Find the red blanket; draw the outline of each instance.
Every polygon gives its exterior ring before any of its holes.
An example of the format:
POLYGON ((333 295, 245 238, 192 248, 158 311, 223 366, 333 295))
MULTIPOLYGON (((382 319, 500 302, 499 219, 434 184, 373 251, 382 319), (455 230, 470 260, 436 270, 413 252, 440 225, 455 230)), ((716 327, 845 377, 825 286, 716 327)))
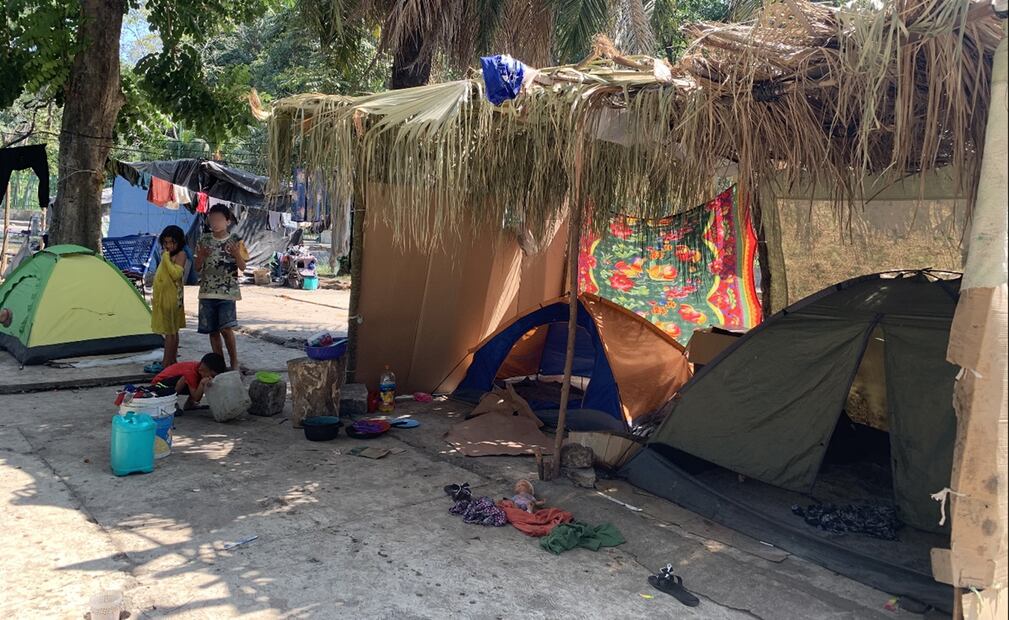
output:
POLYGON ((509 500, 500 500, 498 505, 505 513, 509 522, 518 530, 530 536, 539 537, 548 535, 556 525, 573 521, 573 514, 556 508, 542 509, 530 513, 516 507, 514 503, 509 500))

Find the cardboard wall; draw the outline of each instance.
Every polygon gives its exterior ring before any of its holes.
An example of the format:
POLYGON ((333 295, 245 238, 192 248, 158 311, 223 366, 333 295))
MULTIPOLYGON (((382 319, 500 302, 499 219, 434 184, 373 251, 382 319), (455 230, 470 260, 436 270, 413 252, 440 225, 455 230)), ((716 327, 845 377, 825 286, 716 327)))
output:
POLYGON ((513 235, 507 236, 495 230, 462 238, 449 237, 438 250, 430 252, 395 245, 392 230, 380 216, 388 201, 378 187, 368 192, 361 295, 359 314, 361 318, 357 379, 373 388, 386 364, 397 374, 398 393, 451 391, 466 373, 470 350, 501 325, 526 309, 562 294, 566 230, 563 226, 543 253, 525 256, 513 235))

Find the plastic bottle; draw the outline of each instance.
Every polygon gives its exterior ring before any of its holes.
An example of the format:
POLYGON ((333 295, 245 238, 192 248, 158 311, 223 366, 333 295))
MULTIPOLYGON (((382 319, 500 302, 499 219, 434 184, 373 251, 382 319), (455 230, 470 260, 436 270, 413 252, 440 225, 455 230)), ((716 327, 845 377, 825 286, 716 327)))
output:
POLYGON ((380 398, 379 411, 383 413, 390 413, 394 411, 395 405, 396 379, 395 375, 387 365, 380 377, 379 392, 380 398))

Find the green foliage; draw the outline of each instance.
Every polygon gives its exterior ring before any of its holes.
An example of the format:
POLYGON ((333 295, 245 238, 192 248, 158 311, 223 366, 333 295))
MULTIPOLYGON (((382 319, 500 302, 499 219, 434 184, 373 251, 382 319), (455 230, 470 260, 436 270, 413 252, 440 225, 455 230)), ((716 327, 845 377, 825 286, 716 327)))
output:
MULTIPOLYGON (((659 47, 668 59, 673 61, 679 58, 686 47, 687 41, 681 30, 684 25, 698 21, 723 21, 730 16, 734 6, 741 4, 736 0, 655 0, 651 21, 659 47)), ((759 4, 759 0, 745 0, 750 5, 759 4)))
POLYGON ((0 108, 12 105, 23 92, 45 98, 61 101, 63 84, 68 77, 72 58, 77 48, 76 28, 79 17, 79 3, 65 0, 5 0, 0 6, 0 108))

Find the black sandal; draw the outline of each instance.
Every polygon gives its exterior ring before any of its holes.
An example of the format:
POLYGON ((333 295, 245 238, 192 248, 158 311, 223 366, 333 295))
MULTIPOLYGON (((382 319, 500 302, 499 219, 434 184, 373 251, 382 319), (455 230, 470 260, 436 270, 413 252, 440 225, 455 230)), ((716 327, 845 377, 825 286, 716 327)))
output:
POLYGON ((469 487, 469 483, 463 483, 462 485, 456 484, 447 485, 444 488, 445 493, 455 501, 467 501, 471 499, 471 492, 469 487))
POLYGON ((700 603, 699 599, 684 588, 682 577, 673 574, 672 564, 667 564, 664 568, 660 570, 658 575, 649 576, 648 581, 653 587, 672 596, 687 607, 696 607, 700 603))

